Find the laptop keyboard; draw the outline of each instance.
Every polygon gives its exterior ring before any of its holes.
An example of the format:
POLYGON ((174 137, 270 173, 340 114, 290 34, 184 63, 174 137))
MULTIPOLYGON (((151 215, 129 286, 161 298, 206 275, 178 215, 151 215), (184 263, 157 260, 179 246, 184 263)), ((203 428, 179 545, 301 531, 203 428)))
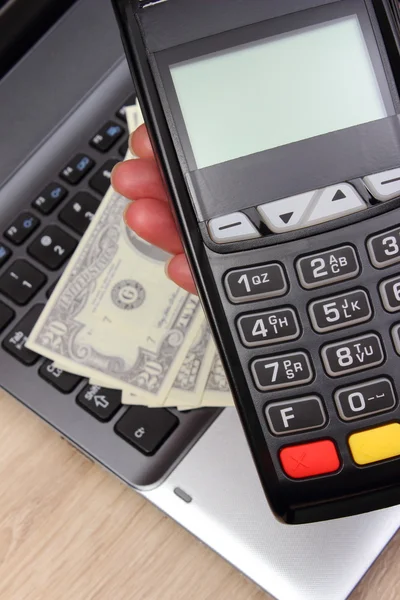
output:
POLYGON ((128 147, 128 135, 125 113, 125 106, 134 102, 136 98, 130 97, 111 117, 102 124, 87 142, 92 152, 77 152, 61 170, 57 177, 51 178, 40 194, 28 200, 29 204, 0 232, 5 242, 0 238, 0 328, 2 349, 26 368, 26 378, 39 377, 55 391, 63 395, 75 394, 75 404, 100 423, 108 423, 121 411, 114 427, 115 434, 145 456, 154 456, 180 426, 181 418, 169 410, 121 406, 121 392, 89 384, 87 380, 54 367, 51 361, 45 360, 25 347, 25 343, 44 306, 34 301, 40 290, 46 289, 46 298, 50 297, 61 274, 96 212, 104 195, 109 188, 112 169, 126 154, 128 147), (23 254, 13 257, 17 248, 23 249, 23 254), (24 307, 23 318, 18 307, 24 307), (57 274, 54 282, 52 273, 57 274))

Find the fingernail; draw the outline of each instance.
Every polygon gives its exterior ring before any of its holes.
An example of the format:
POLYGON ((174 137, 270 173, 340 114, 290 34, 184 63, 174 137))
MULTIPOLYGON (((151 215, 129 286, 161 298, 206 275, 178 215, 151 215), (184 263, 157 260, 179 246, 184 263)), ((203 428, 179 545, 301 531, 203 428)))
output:
POLYGON ((116 170, 118 170, 119 166, 120 166, 121 162, 118 162, 113 168, 111 171, 111 176, 110 181, 111 179, 111 183, 113 186, 113 178, 115 174, 116 170))
POLYGON ((127 213, 129 209, 130 205, 129 203, 125 208, 123 212, 123 219, 126 226, 129 227, 129 225, 127 219, 127 213))
POLYGON ((170 264, 174 257, 172 256, 171 258, 166 261, 164 269, 166 277, 169 279, 171 279, 168 271, 169 267, 170 264))

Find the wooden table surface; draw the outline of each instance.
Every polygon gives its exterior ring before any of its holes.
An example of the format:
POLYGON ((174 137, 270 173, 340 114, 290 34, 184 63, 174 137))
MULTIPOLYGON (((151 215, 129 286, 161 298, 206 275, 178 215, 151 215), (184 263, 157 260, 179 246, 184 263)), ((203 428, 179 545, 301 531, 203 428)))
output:
MULTIPOLYGON (((80 454, 41 421, 9 396, 0 392, 0 600, 269 600, 269 596, 153 506, 80 454)), ((400 537, 399 533, 352 595, 350 600, 400 600, 400 537)))

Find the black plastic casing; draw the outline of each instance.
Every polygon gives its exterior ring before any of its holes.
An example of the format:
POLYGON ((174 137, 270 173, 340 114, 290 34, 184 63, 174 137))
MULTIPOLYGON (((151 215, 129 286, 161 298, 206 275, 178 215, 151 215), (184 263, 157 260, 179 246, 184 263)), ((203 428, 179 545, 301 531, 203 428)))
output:
POLYGON ((379 270, 373 267, 368 256, 366 241, 372 235, 400 223, 400 199, 380 204, 373 201, 359 178, 400 166, 400 44, 396 3, 388 0, 217 0, 205 4, 196 0, 165 0, 161 1, 113 0, 123 42, 143 113, 162 172, 200 297, 214 335, 262 484, 271 507, 277 517, 287 523, 303 523, 342 517, 400 504, 400 460, 396 458, 364 467, 357 466, 351 456, 347 439, 351 433, 379 425, 400 421, 399 403, 391 412, 351 422, 341 421, 332 398, 338 388, 384 376, 392 381, 396 390, 400 389, 400 359, 394 350, 390 329, 400 319, 384 310, 378 291, 379 281, 399 273, 398 265, 379 270), (264 36, 262 23, 268 35, 355 12, 365 24, 371 52, 380 64, 377 74, 389 114, 385 119, 238 159, 197 171, 171 83, 168 65, 195 56, 264 36), (370 206, 366 211, 306 229, 233 244, 215 245, 208 235, 207 222, 210 218, 243 209, 256 221, 255 205, 344 181, 351 181, 370 206), (367 290, 375 313, 369 323, 325 334, 316 333, 310 325, 308 309, 310 301, 357 288, 367 290), (352 244, 361 263, 358 278, 311 291, 301 288, 295 266, 299 256, 339 246, 345 242, 352 244), (223 285, 224 277, 232 268, 279 262, 287 273, 290 288, 284 297, 238 305, 230 303, 223 285), (385 349, 385 363, 373 369, 335 379, 325 374, 320 353, 322 345, 370 332, 378 333, 385 349), (248 365, 255 358, 295 351, 305 350, 311 357, 315 373, 314 380, 301 388, 263 393, 256 390, 248 365), (289 306, 294 308, 303 327, 299 340, 264 348, 244 348, 236 328, 237 318, 243 314, 289 306), (318 394, 323 401, 328 421, 322 430, 297 433, 281 437, 272 435, 265 419, 265 408, 270 402, 318 394), (294 480, 285 475, 279 461, 279 452, 283 447, 324 439, 333 440, 339 452, 341 464, 338 473, 302 480, 294 480))

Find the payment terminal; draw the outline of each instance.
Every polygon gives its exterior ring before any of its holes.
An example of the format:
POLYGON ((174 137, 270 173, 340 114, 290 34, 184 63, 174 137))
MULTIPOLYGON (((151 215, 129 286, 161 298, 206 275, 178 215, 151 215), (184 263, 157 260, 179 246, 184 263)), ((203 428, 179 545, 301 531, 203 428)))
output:
POLYGON ((198 289, 231 386, 237 408, 269 503, 278 519, 294 524, 348 516, 400 503, 400 45, 398 3, 387 0, 113 0, 134 82, 198 289))

